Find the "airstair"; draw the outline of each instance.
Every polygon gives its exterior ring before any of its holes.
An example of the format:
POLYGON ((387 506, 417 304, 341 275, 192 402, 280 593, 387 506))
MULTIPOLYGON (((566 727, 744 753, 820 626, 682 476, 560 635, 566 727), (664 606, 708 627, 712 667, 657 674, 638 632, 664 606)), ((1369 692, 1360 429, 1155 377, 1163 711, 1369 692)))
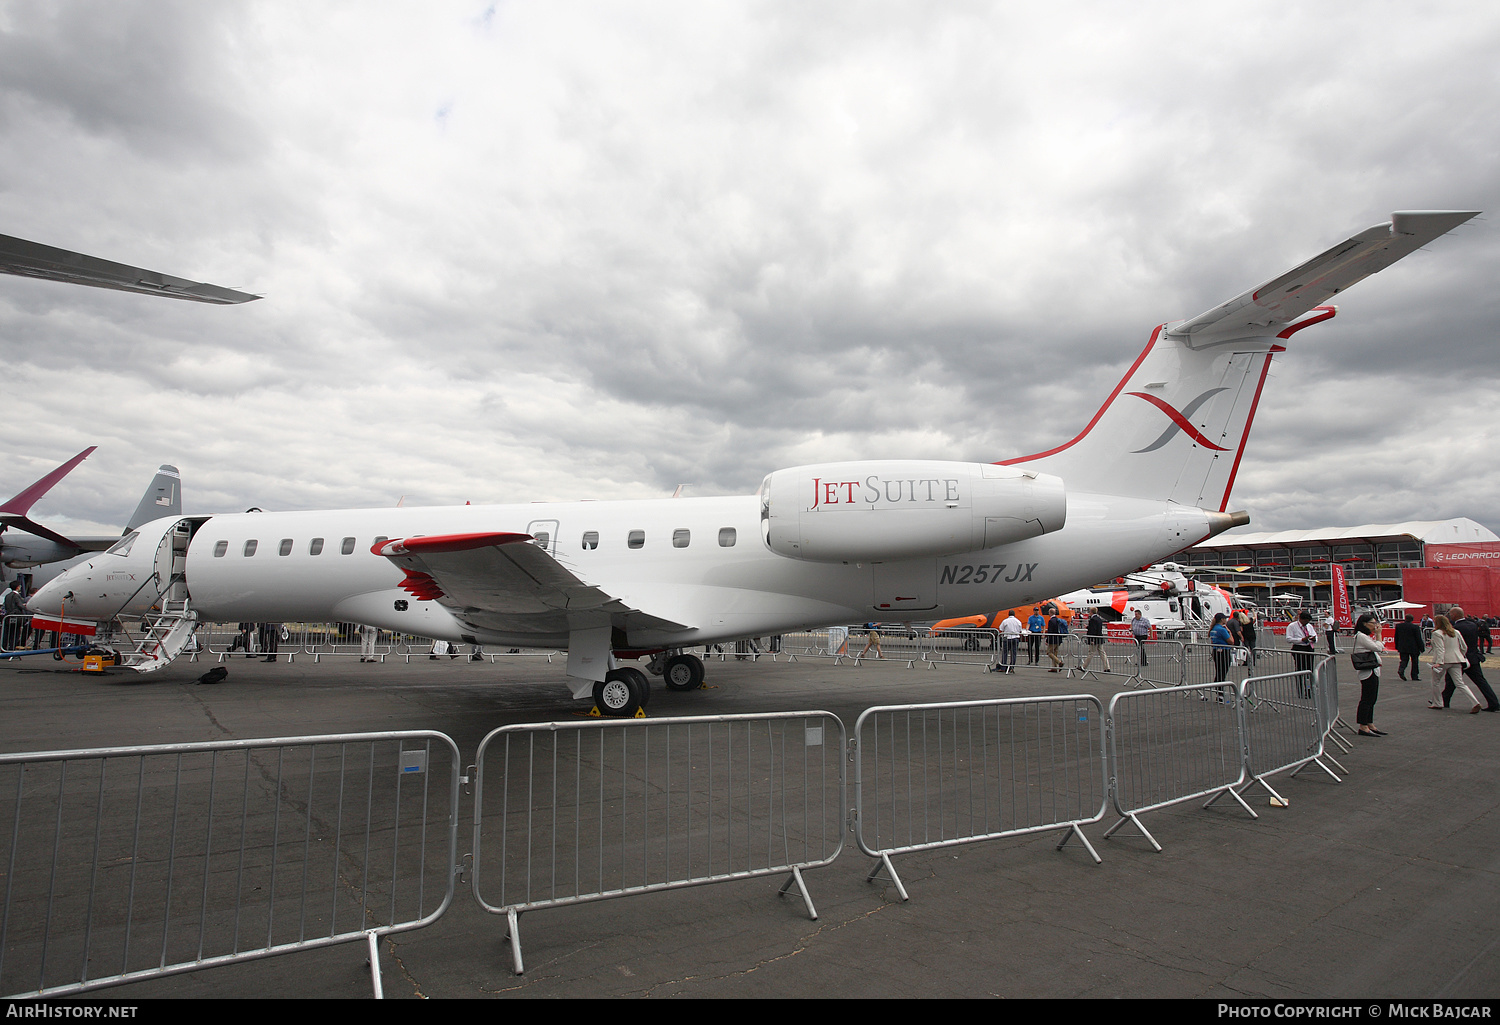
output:
POLYGON ((159 612, 148 613, 142 620, 144 630, 135 640, 133 649, 121 647, 116 664, 142 673, 153 672, 168 665, 188 647, 198 626, 198 612, 189 608, 189 601, 184 598, 179 600, 162 600, 159 612))

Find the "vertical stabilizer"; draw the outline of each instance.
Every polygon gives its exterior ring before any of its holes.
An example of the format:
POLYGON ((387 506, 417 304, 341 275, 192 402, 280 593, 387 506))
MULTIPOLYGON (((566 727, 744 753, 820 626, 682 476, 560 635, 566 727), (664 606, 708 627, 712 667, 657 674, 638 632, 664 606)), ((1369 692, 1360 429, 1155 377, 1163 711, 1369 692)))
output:
POLYGON ((1299 330, 1334 317, 1337 308, 1321 303, 1477 215, 1467 211, 1396 212, 1390 222, 1369 228, 1308 261, 1192 319, 1158 326, 1147 346, 1087 427, 1074 439, 1046 452, 1002 461, 1060 476, 1070 492, 1091 492, 1168 501, 1213 510, 1225 511, 1273 355, 1299 330))
POLYGON ((125 532, 136 528, 146 522, 168 516, 180 515, 182 511, 179 469, 169 464, 162 464, 126 525, 125 532))

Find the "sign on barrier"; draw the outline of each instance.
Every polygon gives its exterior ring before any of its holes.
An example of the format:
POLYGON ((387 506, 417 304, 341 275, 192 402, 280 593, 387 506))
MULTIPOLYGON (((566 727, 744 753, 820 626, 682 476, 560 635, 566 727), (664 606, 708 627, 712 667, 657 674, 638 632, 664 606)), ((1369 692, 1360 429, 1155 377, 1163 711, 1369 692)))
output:
POLYGON ((1254 818, 1256 814, 1235 790, 1246 781, 1245 748, 1239 688, 1228 698, 1222 686, 1209 684, 1116 693, 1109 703, 1110 794, 1118 819, 1104 834, 1107 839, 1129 822, 1159 851, 1163 849, 1140 820, 1140 815, 1187 801, 1229 795, 1254 818))
POLYGON ((802 877, 803 870, 830 864, 843 847, 844 798, 844 724, 830 712, 804 711, 762 714, 521 724, 495 729, 482 740, 476 760, 472 891, 475 899, 486 911, 506 915, 515 973, 524 972, 518 916, 526 911, 735 879, 787 874, 780 894, 796 884, 812 919, 818 917, 802 877))
POLYGON ((57 996, 344 942, 364 942, 369 950, 374 994, 381 995, 377 937, 426 926, 448 909, 454 890, 460 761, 454 742, 439 732, 413 731, 0 755, 0 863, 6 870, 3 907, 0 911, 0 991, 15 997, 57 996))
POLYGON ((1063 831, 1058 850, 1076 836, 1097 863, 1100 859, 1079 827, 1104 817, 1106 798, 1103 707, 1091 694, 1046 698, 1011 698, 964 702, 878 706, 867 709, 855 724, 855 835, 861 851, 878 860, 866 879, 885 869, 904 901, 909 898, 890 859, 895 854, 1045 831, 1063 831))

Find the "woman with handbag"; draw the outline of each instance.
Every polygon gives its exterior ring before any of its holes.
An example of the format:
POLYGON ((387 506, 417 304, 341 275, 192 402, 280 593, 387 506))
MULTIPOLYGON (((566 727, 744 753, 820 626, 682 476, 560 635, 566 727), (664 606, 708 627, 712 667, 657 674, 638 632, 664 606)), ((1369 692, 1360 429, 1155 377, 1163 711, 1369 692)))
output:
POLYGON ((1466 646, 1465 641, 1446 616, 1440 615, 1436 617, 1429 647, 1432 669, 1430 676, 1432 690, 1428 707, 1437 710, 1444 710, 1443 691, 1451 676, 1455 691, 1462 690, 1473 704, 1470 710, 1471 714, 1481 712, 1484 707, 1478 696, 1465 679, 1463 671, 1467 663, 1466 646))
POLYGON ((1386 736, 1385 732, 1377 729, 1373 722, 1373 709, 1378 696, 1381 660, 1384 649, 1379 637, 1380 623, 1373 614, 1367 613, 1360 616, 1356 623, 1351 658, 1353 666, 1361 681, 1361 695, 1357 710, 1358 733, 1362 736, 1386 736))

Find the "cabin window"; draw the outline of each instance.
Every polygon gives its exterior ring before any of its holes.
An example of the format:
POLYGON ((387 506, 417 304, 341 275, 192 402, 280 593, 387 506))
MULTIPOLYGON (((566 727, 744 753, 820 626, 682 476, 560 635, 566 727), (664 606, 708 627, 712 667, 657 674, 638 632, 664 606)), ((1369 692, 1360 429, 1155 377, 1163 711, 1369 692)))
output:
POLYGON ((221 558, 226 555, 229 544, 227 540, 220 540, 215 545, 213 551, 213 557, 217 558, 221 558))
POLYGON ((309 547, 309 556, 315 556, 320 555, 324 546, 324 539, 320 537, 311 540, 309 547))
POLYGON ((722 547, 732 547, 736 544, 737 536, 736 528, 732 527, 724 527, 720 529, 718 536, 718 544, 722 547))
POLYGON ((633 530, 629 532, 627 540, 628 548, 633 549, 639 549, 643 548, 645 541, 645 530, 633 530))
POLYGON ((597 531, 587 531, 582 536, 582 550, 594 550, 598 548, 599 542, 599 535, 597 531))
POLYGON ((680 528, 673 531, 672 542, 674 548, 685 548, 689 546, 690 542, 690 529, 680 528))
POLYGON ((286 538, 281 540, 279 547, 279 556, 289 556, 292 550, 293 544, 293 539, 286 538))
POLYGON ((252 539, 245 542, 243 549, 243 557, 250 557, 255 554, 258 544, 257 540, 252 539))
POLYGON ((342 539, 341 550, 341 554, 346 556, 353 553, 355 545, 355 537, 346 537, 342 539))
POLYGON ((387 536, 377 536, 374 540, 372 548, 376 548, 390 540, 387 536))

